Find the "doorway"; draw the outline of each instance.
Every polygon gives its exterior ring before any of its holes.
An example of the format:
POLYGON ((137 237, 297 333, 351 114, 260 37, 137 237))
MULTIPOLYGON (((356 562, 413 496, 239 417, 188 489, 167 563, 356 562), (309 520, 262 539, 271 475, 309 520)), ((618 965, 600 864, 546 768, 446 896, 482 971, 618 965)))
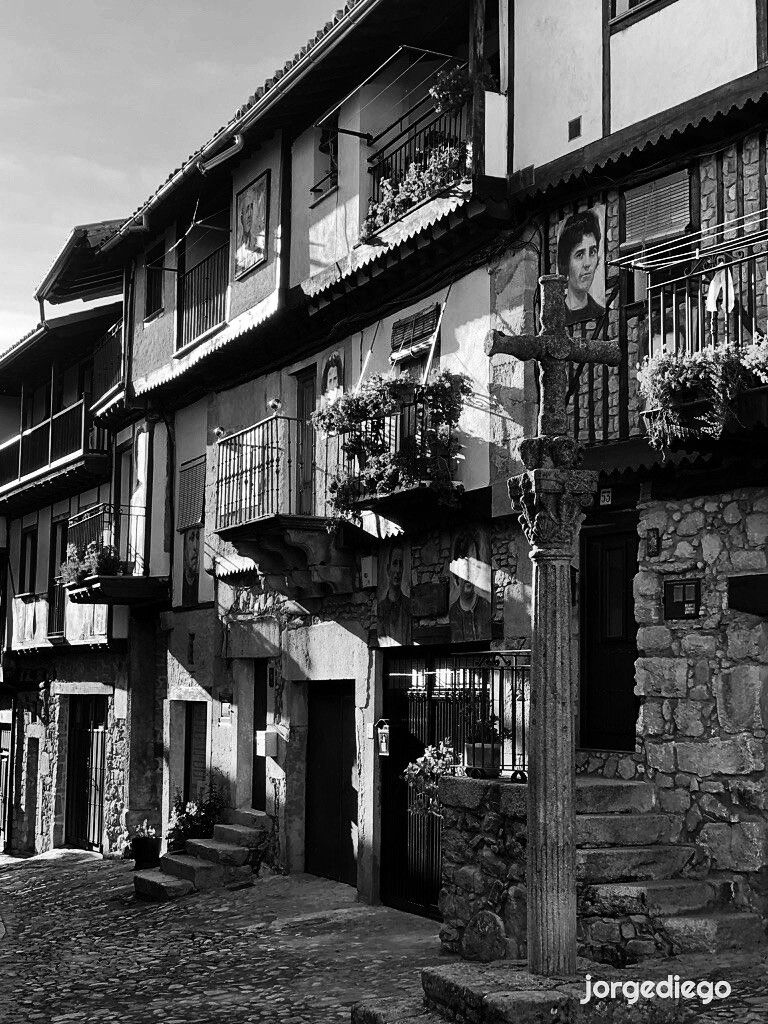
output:
POLYGON ((65 826, 65 843, 69 846, 102 851, 105 747, 107 706, 105 696, 71 696, 69 710, 68 753, 65 826))
POLYGON ((297 376, 297 446, 296 513, 300 515, 309 515, 313 513, 314 495, 315 432, 310 417, 315 410, 316 398, 316 369, 313 365, 309 370, 303 372, 297 376))
POLYGON ((358 805, 355 724, 354 681, 309 683, 308 696, 308 718, 305 814, 305 864, 307 872, 355 886, 357 882, 357 866, 356 845, 358 805))
POLYGON ((637 570, 638 538, 636 528, 624 525, 583 529, 581 541, 581 580, 580 621, 581 643, 580 672, 580 744, 581 748, 634 751, 639 701, 634 695, 637 627, 634 615, 633 580, 637 570))

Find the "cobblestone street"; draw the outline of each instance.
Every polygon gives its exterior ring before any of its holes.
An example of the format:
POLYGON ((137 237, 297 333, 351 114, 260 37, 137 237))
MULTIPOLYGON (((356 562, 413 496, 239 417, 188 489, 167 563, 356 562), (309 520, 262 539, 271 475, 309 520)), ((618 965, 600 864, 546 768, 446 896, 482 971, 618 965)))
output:
MULTIPOLYGON (((352 1002, 400 994, 420 1000, 419 968, 447 961, 438 954, 437 923, 383 908, 359 905, 351 888, 308 876, 268 877, 241 891, 200 894, 173 903, 151 904, 134 901, 130 863, 70 852, 26 860, 0 859, 0 955, 0 1021, 57 1024, 83 1022, 237 1024, 284 1022, 327 1024, 349 1021, 352 1002)), ((768 1019, 768 969, 765 952, 749 955, 691 956, 616 972, 594 965, 593 977, 657 978, 676 973, 683 979, 724 979, 732 985, 733 996, 701 1010, 701 1021, 761 1024, 768 1019)))
POLYGON ((420 966, 439 962, 436 923, 387 909, 359 905, 351 888, 308 876, 268 877, 241 891, 200 894, 169 904, 150 904, 134 901, 131 862, 105 861, 92 856, 70 853, 21 861, 3 860, 0 864, 0 913, 7 933, 0 941, 0 1021, 57 1024, 80 1022, 131 1022, 258 1024, 287 1021, 302 1024, 349 1022, 351 1003, 366 996, 392 994, 418 983, 420 966))

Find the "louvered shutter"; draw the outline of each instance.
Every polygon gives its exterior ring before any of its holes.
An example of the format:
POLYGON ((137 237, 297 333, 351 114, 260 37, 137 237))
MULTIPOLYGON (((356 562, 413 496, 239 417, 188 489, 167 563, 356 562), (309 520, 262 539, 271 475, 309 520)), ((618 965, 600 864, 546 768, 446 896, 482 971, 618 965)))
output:
POLYGON ((179 489, 177 523, 177 530, 182 531, 202 523, 204 515, 205 481, 205 455, 181 465, 179 476, 179 489))
POLYGON ((690 222, 689 175, 687 169, 627 191, 625 195, 625 239, 627 243, 645 242, 659 237, 682 233, 690 222))
POLYGON ((392 329, 392 350, 395 351, 406 348, 410 348, 422 342, 430 341, 436 330, 439 322, 440 304, 434 304, 408 317, 395 322, 392 329))

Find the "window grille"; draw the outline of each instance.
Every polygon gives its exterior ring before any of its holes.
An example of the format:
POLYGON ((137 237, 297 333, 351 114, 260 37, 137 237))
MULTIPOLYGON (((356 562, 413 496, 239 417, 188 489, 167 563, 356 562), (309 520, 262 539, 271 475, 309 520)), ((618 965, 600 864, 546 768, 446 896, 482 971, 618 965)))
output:
POLYGON ((163 282, 164 272, 163 268, 165 256, 164 241, 162 241, 147 252, 145 267, 145 319, 161 311, 163 307, 163 282))
POLYGON ((637 243, 684 232, 690 223, 690 191, 688 170, 683 170, 629 190, 625 194, 625 239, 627 243, 637 243))
POLYGON ((177 522, 177 530, 181 531, 202 524, 204 516, 205 481, 205 456, 200 456, 181 465, 179 475, 179 488, 177 522))

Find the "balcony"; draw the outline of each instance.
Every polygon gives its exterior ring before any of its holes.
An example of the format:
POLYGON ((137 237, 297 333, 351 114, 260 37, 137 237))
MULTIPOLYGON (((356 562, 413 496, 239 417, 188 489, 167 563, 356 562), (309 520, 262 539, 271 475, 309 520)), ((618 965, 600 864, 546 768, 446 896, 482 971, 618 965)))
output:
POLYGON ((93 361, 93 393, 94 403, 93 408, 101 413, 119 391, 119 386, 123 384, 123 323, 122 319, 110 329, 94 352, 93 361))
POLYGON ((469 178, 467 144, 469 140, 470 108, 468 103, 437 113, 426 96, 422 101, 372 139, 372 145, 379 147, 368 159, 371 187, 369 214, 364 226, 362 241, 367 240, 414 209, 441 194, 445 194, 469 178))
POLYGON ((108 610, 105 604, 96 604, 87 608, 80 608, 72 603, 60 578, 52 581, 48 591, 44 593, 18 595, 14 597, 12 607, 12 650, 19 652, 40 650, 64 645, 103 644, 109 640, 109 625, 108 610))
POLYGON ((226 243, 183 274, 179 280, 179 324, 177 349, 182 349, 200 339, 223 324, 226 319, 226 302, 228 282, 229 244, 226 243))
POLYGON ((329 535, 327 524, 330 515, 329 482, 339 470, 340 446, 338 438, 328 438, 326 443, 317 443, 311 423, 284 416, 274 416, 218 441, 217 464, 217 531, 223 539, 232 543, 240 553, 254 560, 273 586, 290 596, 314 597, 330 592, 349 592, 353 585, 352 560, 342 549, 342 537, 329 535))
POLYGON ((105 475, 109 462, 108 432, 93 424, 89 414, 90 398, 84 397, 77 402, 10 439, 0 446, 0 504, 7 513, 21 511, 32 501, 39 504, 83 487, 105 475))
POLYGON ((65 583, 69 601, 74 605, 108 605, 152 606, 166 603, 169 595, 168 577, 149 576, 144 559, 145 537, 145 510, 134 507, 114 507, 109 504, 101 503, 70 518, 68 526, 68 551, 74 554, 79 564, 70 568, 69 577, 65 583))

